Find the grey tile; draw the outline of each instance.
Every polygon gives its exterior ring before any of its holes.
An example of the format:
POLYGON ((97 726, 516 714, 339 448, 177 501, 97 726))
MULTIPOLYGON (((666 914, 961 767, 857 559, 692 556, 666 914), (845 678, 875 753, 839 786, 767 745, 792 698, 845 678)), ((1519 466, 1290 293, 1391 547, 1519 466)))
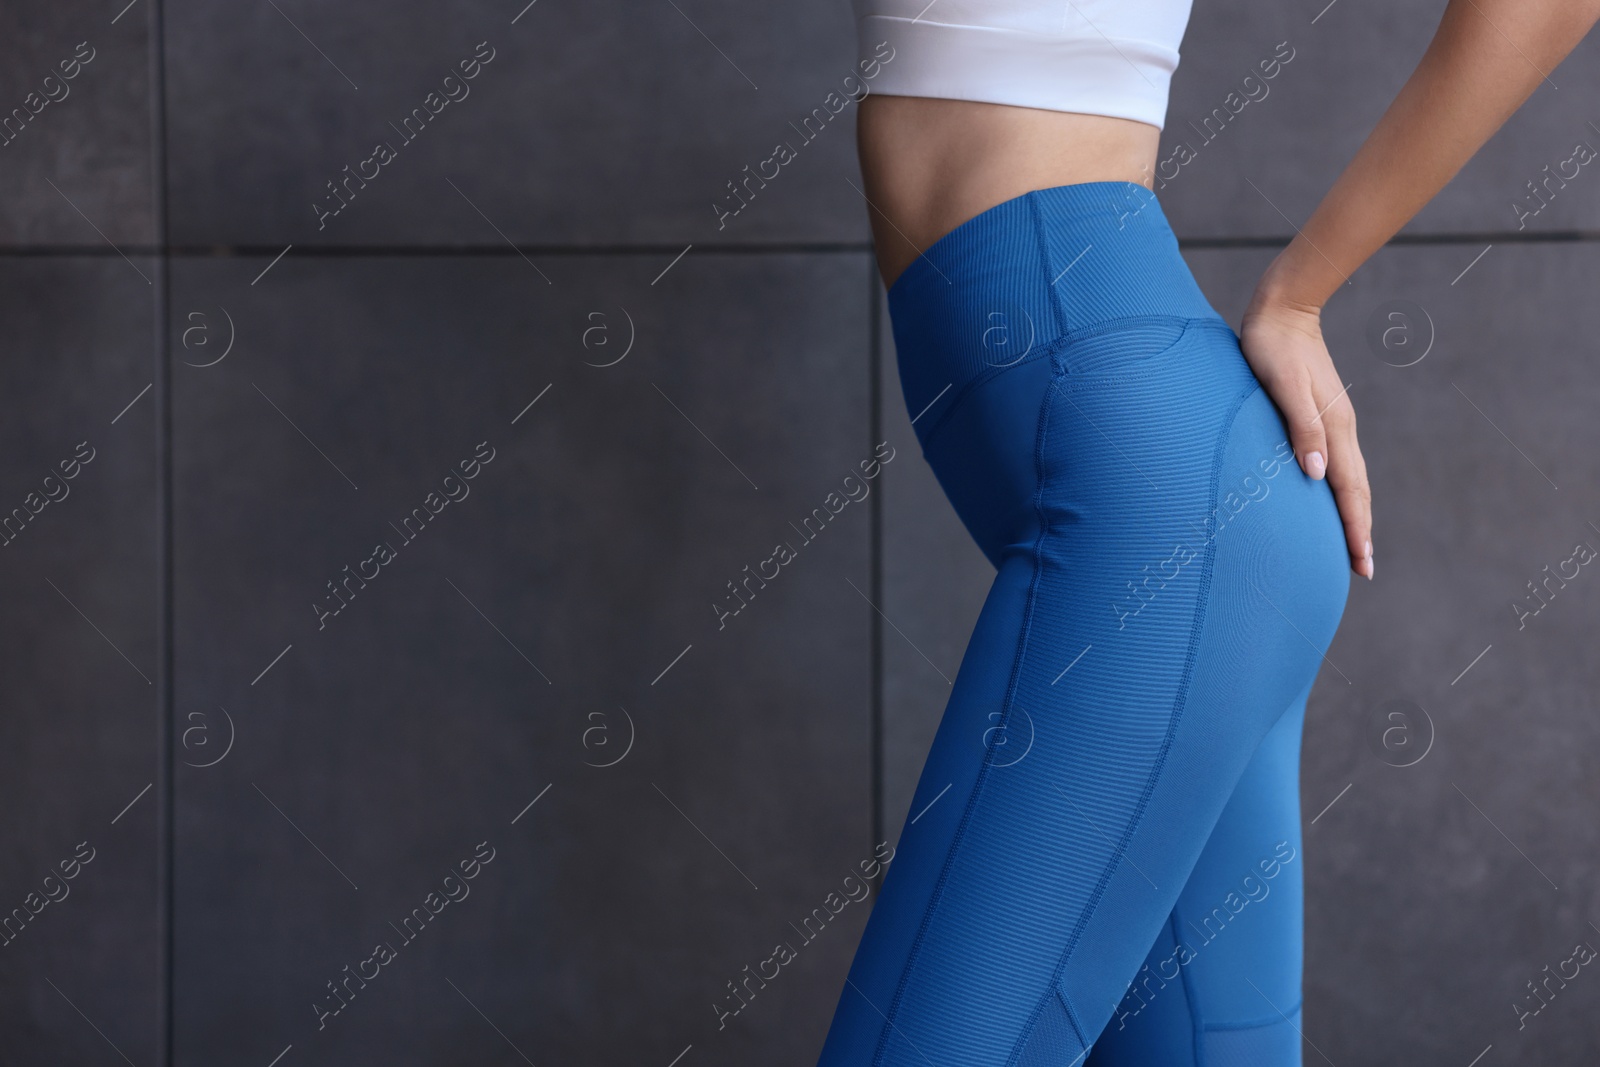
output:
POLYGON ((185 243, 308 244, 615 244, 865 240, 867 229, 854 156, 852 103, 805 141, 795 127, 855 70, 853 31, 848 3, 772 9, 756 20, 739 4, 704 1, 642 5, 627 18, 593 5, 472 3, 388 5, 370 2, 333 9, 293 1, 241 11, 186 1, 168 5, 172 224, 175 240, 185 243), (771 156, 780 141, 796 152, 738 215, 719 222, 718 202, 737 206, 726 185, 771 156), (489 60, 470 81, 451 85, 457 101, 436 98, 437 115, 408 134, 402 121, 465 60, 471 60, 481 41, 489 60), (363 166, 379 142, 389 143, 394 158, 363 166), (345 166, 358 176, 336 200, 327 183, 346 180, 345 166))
POLYGON ((145 789, 154 781, 157 716, 155 436, 153 396, 143 391, 152 378, 152 315, 148 287, 116 257, 0 258, 0 337, 9 356, 0 367, 0 501, 0 616, 4 630, 5 744, 0 749, 0 805, 8 814, 0 881, 4 968, 0 970, 0 1024, 8 1061, 46 1063, 102 1063, 110 1041, 138 1063, 152 1062, 157 1032, 155 797, 145 789))
MULTIPOLYGON (((1157 174, 1166 183, 1159 191, 1178 232, 1185 237, 1289 236, 1302 224, 1376 123, 1423 54, 1441 13, 1437 6, 1376 5, 1349 0, 1272 7, 1230 0, 1224 3, 1195 5, 1174 84, 1157 174), (1273 68, 1272 79, 1261 79, 1262 64, 1276 55, 1293 57, 1273 68)), ((1600 42, 1591 35, 1535 92, 1529 101, 1406 229, 1407 233, 1543 232, 1595 228, 1600 222, 1600 181, 1591 165, 1565 164, 1579 141, 1600 150, 1600 115, 1590 105, 1600 87, 1600 42), (1544 166, 1577 175, 1567 182, 1552 179, 1546 205, 1524 217, 1512 205, 1520 201, 1536 207, 1526 183, 1545 178, 1544 166)))
POLYGON ((699 1063, 814 1063, 866 910, 854 904, 806 945, 793 928, 871 853, 870 617, 867 507, 850 502, 807 543, 794 528, 873 450, 868 435, 868 266, 862 254, 762 255, 694 252, 660 276, 670 256, 541 257, 550 286, 520 257, 285 258, 253 286, 266 257, 181 262, 174 286, 175 329, 193 312, 233 319, 237 343, 221 363, 174 367, 178 657, 182 708, 228 707, 238 731, 230 756, 209 769, 179 768, 178 1061, 269 1060, 290 1044, 316 1062, 516 1059, 486 1018, 535 1062, 668 1062, 691 1042, 699 1063), (393 927, 484 840, 495 860, 411 944, 393 927), (721 1031, 713 1004, 787 939, 799 956, 721 1031), (713 603, 782 541, 796 553, 721 629, 713 603), (382 940, 396 955, 338 1014, 320 1021, 315 1005, 382 940), (485 441, 494 456, 470 478, 445 479, 485 441), (400 532, 431 492, 438 515, 400 532), (328 587, 354 573, 336 615, 328 587), (365 563, 381 541, 392 547, 388 563, 365 563))
POLYGON ((49 5, 9 5, 0 15, 0 38, 6 42, 6 61, 0 75, 0 158, 8 194, 0 208, 0 246, 150 244, 154 239, 147 3, 119 15, 120 6, 75 2, 49 5))

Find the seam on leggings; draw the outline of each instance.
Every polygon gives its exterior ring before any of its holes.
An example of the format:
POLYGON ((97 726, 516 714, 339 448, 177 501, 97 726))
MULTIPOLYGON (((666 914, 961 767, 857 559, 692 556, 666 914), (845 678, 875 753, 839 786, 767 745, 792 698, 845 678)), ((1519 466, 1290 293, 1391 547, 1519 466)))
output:
MULTIPOLYGON (((1220 320, 1214 320, 1209 316, 1188 317, 1165 315, 1145 315, 1108 320, 1115 327, 1154 320, 1169 320, 1183 323, 1183 330, 1167 347, 1146 358, 1150 362, 1143 369, 1114 374, 1073 372, 1067 369, 1066 392, 1074 392, 1126 382, 1144 380, 1167 371, 1161 357, 1169 354, 1185 341, 1193 330, 1221 328, 1233 336, 1231 328, 1220 320)), ((1099 324, 1078 331, 1065 340, 1074 341, 1099 333, 1099 324)))
POLYGON ((955 414, 982 387, 996 380, 1009 370, 1047 358, 1051 360, 1053 373, 1062 379, 1063 393, 1147 378, 1164 371, 1160 357, 1174 350, 1196 329, 1220 329, 1234 336, 1226 321, 1208 316, 1187 317, 1162 313, 1124 316, 1095 322, 1055 337, 1028 354, 1009 363, 988 366, 963 385, 936 418, 918 437, 925 453, 955 414), (1076 343, 1106 333, 1156 322, 1181 324, 1183 330, 1166 347, 1150 356, 1151 365, 1144 369, 1116 374, 1072 371, 1056 363, 1056 357, 1076 343))
MULTIPOLYGON (((1099 386, 1107 386, 1125 382, 1143 380, 1168 371, 1162 359, 1178 348, 1188 335, 1192 326, 1197 320, 1171 316, 1142 316, 1142 320, 1169 319, 1182 323, 1182 327, 1177 337, 1159 351, 1143 358, 1143 364, 1140 369, 1114 373, 1076 371, 1063 365, 1059 371, 1065 375, 1063 394, 1075 393, 1099 386)), ((1079 339, 1094 331, 1081 331, 1074 340, 1079 339)), ((1115 320, 1119 325, 1126 324, 1133 320, 1115 320)))
POLYGON ((1213 315, 1188 316, 1163 312, 1123 315, 1092 322, 1062 334, 1059 341, 1077 341, 1137 325, 1160 322, 1181 324, 1186 327, 1205 328, 1221 328, 1232 332, 1225 320, 1213 315))
MULTIPOLYGON (((1226 321, 1215 315, 1190 316, 1156 313, 1119 316, 1089 323, 1074 330, 1062 332, 1024 356, 1005 364, 990 364, 967 381, 921 435, 924 449, 935 438, 954 414, 976 390, 998 378, 1007 370, 1048 357, 1052 359, 1052 371, 1059 375, 1067 369, 1054 363, 1054 358, 1075 343, 1109 332, 1157 322, 1180 324, 1182 331, 1170 344, 1150 357, 1153 361, 1175 348, 1195 329, 1219 329, 1236 338, 1226 321)), ((1142 379, 1160 371, 1159 365, 1144 370, 1129 372, 1120 375, 1070 372, 1064 384, 1073 389, 1122 381, 1142 379)), ((1061 316, 1052 302, 1052 315, 1059 320, 1061 316)))
POLYGON ((1070 333, 1070 326, 1067 320, 1064 302, 1060 289, 1051 280, 1051 267, 1048 242, 1041 212, 1034 191, 1026 194, 1035 233, 1041 268, 1041 279, 1050 291, 1050 303, 1055 315, 1058 337, 1070 333))
MULTIPOLYGON (((1185 661, 1167 730, 1132 817, 1107 863, 1058 961, 1050 982, 1052 988, 1058 987, 1066 965, 1075 950, 1084 928, 1098 906, 1110 880, 1126 853, 1128 844, 1141 823, 1156 782, 1159 778, 1184 709, 1209 601, 1209 591, 1216 550, 1215 538, 1208 541, 1185 661)), ((1235 398, 1223 422, 1223 428, 1212 457, 1207 500, 1215 502, 1220 480, 1220 468, 1240 407, 1262 385, 1252 377, 1252 385, 1235 398)), ((1049 993, 1048 989, 1036 1004, 1006 1063, 1006 1067, 1015 1067, 1028 1037, 1039 1017, 1049 993)))
POLYGON ((1303 998, 1295 1002, 1294 1006, 1274 1016, 1262 1018, 1258 1020, 1236 1023, 1222 1023, 1208 1024, 1203 1028, 1208 1032, 1231 1031, 1258 1029, 1281 1024, 1286 1021, 1303 1007, 1303 998))
MULTIPOLYGON (((994 748, 986 746, 982 763, 909 952, 894 994, 884 1015, 884 1022, 870 1067, 881 1067, 898 1012, 932 920, 940 902, 952 868, 981 795, 994 759, 994 748)), ((1035 452, 1036 487, 1034 494, 1035 508, 1041 519, 1039 532, 1032 547, 1033 566, 1011 671, 1001 711, 998 736, 1002 736, 1009 723, 1025 651, 1028 644, 1043 565, 1042 545, 1048 533, 1048 525, 1044 520, 1043 451, 1057 383, 1053 378, 1041 403, 1037 421, 1035 452)))
POLYGON ((1169 353, 1184 341, 1193 329, 1219 329, 1236 338, 1228 324, 1218 316, 1183 316, 1161 313, 1122 316, 1094 322, 1070 332, 1060 334, 1031 352, 1009 363, 988 365, 962 386, 936 418, 921 434, 921 444, 925 450, 945 427, 951 418, 977 390, 1002 376, 1005 371, 1046 358, 1051 358, 1053 374, 1063 377, 1064 392, 1102 385, 1147 378, 1164 370, 1159 364, 1159 357, 1169 353), (1054 363, 1055 357, 1076 343, 1102 334, 1157 322, 1180 324, 1183 330, 1166 347, 1149 357, 1155 364, 1143 370, 1114 374, 1076 372, 1054 363))
POLYGON ((1058 986, 1055 986, 1054 992, 1058 1001, 1062 1006, 1075 1033, 1080 1044, 1084 1047, 1085 1053, 1089 1050, 1091 1043, 1087 1037, 1075 1010, 1066 998, 1058 986))
POLYGON ((1034 363, 1041 359, 1052 357, 1065 342, 1061 337, 1043 345, 1035 352, 1003 365, 991 365, 976 375, 959 390, 934 421, 922 434, 922 446, 926 449, 946 425, 951 418, 977 390, 997 379, 1008 370, 1034 363))
MULTIPOLYGON (((1180 987, 1183 991, 1191 1023, 1191 1038, 1194 1067, 1206 1067, 1202 1036, 1204 1029, 1204 1023, 1199 1010, 1198 998, 1193 993, 1191 977, 1187 969, 1180 966, 1180 987)), ((1175 945, 1180 944, 1179 923, 1179 910, 1180 902, 1175 902, 1169 921, 1175 945)))

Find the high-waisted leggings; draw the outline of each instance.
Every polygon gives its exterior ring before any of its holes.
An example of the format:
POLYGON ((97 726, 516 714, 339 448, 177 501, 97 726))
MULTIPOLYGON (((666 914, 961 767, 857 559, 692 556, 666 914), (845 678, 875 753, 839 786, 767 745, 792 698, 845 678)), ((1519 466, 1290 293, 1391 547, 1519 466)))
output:
POLYGON ((1349 559, 1331 490, 1297 465, 1280 414, 1247 365, 1235 334, 1199 291, 1154 194, 1133 183, 1097 182, 1034 191, 985 211, 939 240, 891 286, 889 304, 905 401, 924 455, 969 532, 996 569, 825 1042, 820 1067, 1286 1067, 1300 1064, 1303 874, 1297 766, 1306 700, 1349 593, 1349 559))

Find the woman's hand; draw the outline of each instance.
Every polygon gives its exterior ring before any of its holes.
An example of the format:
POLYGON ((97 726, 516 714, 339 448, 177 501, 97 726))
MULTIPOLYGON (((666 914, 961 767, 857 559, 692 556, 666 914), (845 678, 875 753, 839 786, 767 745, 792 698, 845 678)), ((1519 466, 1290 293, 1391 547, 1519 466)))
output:
POLYGON ((1241 345, 1247 360, 1289 425, 1293 446, 1307 475, 1328 478, 1344 525, 1353 569, 1371 579, 1370 494, 1365 467, 1356 439, 1354 415, 1320 333, 1320 308, 1359 266, 1399 231, 1532 93, 1600 19, 1600 0, 1449 0, 1436 33, 1419 65, 1345 170, 1264 276, 1241 326, 1241 345))
POLYGON ((1264 278, 1241 322, 1241 348, 1251 368, 1281 412, 1289 428, 1291 444, 1304 471, 1314 480, 1326 476, 1342 519, 1353 571, 1372 579, 1371 496, 1365 464, 1357 441, 1355 413, 1323 339, 1319 307, 1296 304, 1274 293, 1270 278, 1264 278))

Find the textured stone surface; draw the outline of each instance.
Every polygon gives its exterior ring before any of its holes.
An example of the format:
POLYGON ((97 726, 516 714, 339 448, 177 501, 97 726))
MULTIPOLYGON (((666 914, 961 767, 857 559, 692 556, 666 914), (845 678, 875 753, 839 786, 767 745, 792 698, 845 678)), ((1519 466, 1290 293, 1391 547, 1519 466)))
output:
POLYGON ((74 2, 56 5, 8 5, 0 14, 0 33, 5 60, 0 69, 0 171, 4 176, 6 195, 0 205, 0 247, 59 245, 108 249, 109 245, 148 244, 154 239, 149 68, 148 3, 117 16, 119 7, 74 2))
POLYGON ((335 9, 294 0, 240 10, 183 0, 169 5, 173 236, 189 243, 464 244, 615 244, 865 240, 867 227, 854 157, 852 105, 828 98, 855 69, 849 3, 769 8, 754 19, 743 5, 703 0, 641 5, 622 16, 604 5, 510 4, 477 0, 430 9, 366 1, 335 9), (737 206, 726 185, 767 159, 781 141, 797 153, 739 214, 720 225, 713 203, 737 206), (313 203, 338 208, 325 183, 344 180, 345 166, 374 179, 349 185, 339 215, 322 220, 313 203), (443 79, 476 54, 492 57, 472 80, 447 86, 443 79), (395 158, 362 168, 380 140, 391 144, 395 158), (438 113, 408 131, 403 120, 420 106, 438 113), (799 129, 817 107, 825 109, 812 134, 799 129))
POLYGON ((330 1064, 368 1056, 415 1065, 504 1055, 477 1007, 535 1062, 666 1062, 692 1042, 709 1062, 804 1062, 820 1044, 865 908, 843 914, 769 991, 720 1031, 712 1005, 830 892, 871 850, 869 604, 864 602, 870 513, 850 503, 807 543, 795 529, 872 450, 867 434, 868 265, 865 255, 688 255, 652 287, 667 260, 655 257, 549 257, 550 287, 519 257, 284 260, 251 289, 265 258, 180 265, 174 311, 227 309, 238 330, 233 353, 210 368, 175 366, 178 665, 186 707, 228 706, 240 733, 226 762, 179 777, 179 1060, 199 1063, 242 1054, 268 1061, 290 1042, 330 1064), (392 927, 484 840, 497 856, 411 945, 392 927), (722 625, 711 605, 781 540, 799 554, 722 625), (326 986, 383 940, 398 956, 340 1011, 326 986))
POLYGON ((107 1039, 141 1064, 152 1061, 157 1031, 155 796, 157 710, 156 445, 150 333, 153 322, 148 286, 128 263, 114 257, 0 258, 0 335, 8 358, 0 362, 0 544, 0 626, 4 632, 5 726, 0 752, 0 808, 7 812, 6 846, 0 854, 0 1033, 8 1062, 97 1063, 113 1057, 107 1039))

